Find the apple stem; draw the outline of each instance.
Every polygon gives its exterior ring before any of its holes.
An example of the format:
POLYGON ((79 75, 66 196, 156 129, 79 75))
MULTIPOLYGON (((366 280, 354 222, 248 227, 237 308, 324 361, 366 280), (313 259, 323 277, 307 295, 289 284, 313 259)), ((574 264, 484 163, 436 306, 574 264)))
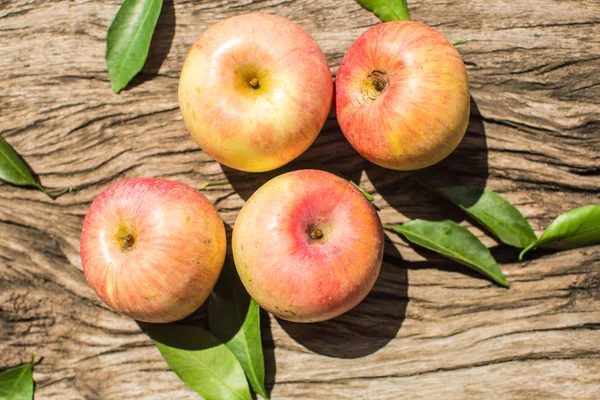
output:
POLYGON ((128 248, 132 247, 135 241, 133 236, 130 234, 128 234, 125 239, 125 243, 128 248))
POLYGON ((374 100, 381 96, 388 86, 389 86, 390 82, 386 72, 377 70, 373 70, 366 78, 364 82, 365 95, 372 100, 374 100))
POLYGON ((323 237, 323 233, 320 229, 316 229, 311 232, 311 238, 317 240, 322 238, 323 237))
POLYGON ((376 78, 374 79, 373 80, 373 85, 376 90, 381 92, 384 89, 386 85, 386 83, 380 79, 376 78))
POLYGON ((259 86, 259 82, 257 78, 255 77, 253 77, 248 83, 252 88, 257 89, 259 86))
POLYGON ((74 189, 73 187, 69 187, 58 191, 51 191, 47 189, 43 186, 41 184, 35 183, 36 184, 32 185, 41 191, 54 200, 55 199, 63 195, 64 194, 72 192, 74 189))

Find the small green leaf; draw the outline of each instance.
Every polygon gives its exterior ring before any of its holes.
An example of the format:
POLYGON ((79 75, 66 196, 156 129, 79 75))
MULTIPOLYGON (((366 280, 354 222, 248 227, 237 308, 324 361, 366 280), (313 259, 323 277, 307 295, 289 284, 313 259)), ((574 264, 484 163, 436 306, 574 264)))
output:
POLYGON ((355 187, 366 197, 368 201, 372 202, 374 201, 374 197, 363 189, 357 184, 351 180, 349 180, 349 183, 353 185, 355 187))
POLYGON ((111 86, 115 93, 120 92, 130 81, 136 75, 141 71, 148 55, 152 37, 162 8, 163 0, 124 0, 107 32, 107 44, 105 57, 108 69, 111 86))
POLYGON ((452 221, 429 221, 417 219, 403 225, 383 225, 384 229, 403 235, 409 241, 438 253, 485 275, 506 288, 509 284, 490 252, 477 237, 465 228, 452 221))
POLYGON ((32 369, 33 365, 33 356, 32 358, 32 362, 10 369, 0 373, 0 400, 29 400, 33 399, 34 385, 32 369))
POLYGON ((254 391, 264 398, 269 399, 264 384, 265 375, 260 326, 260 307, 248 294, 240 280, 235 269, 230 263, 226 263, 218 282, 211 295, 208 311, 209 315, 209 324, 211 332, 227 346, 238 359, 254 391))
POLYGON ((40 184, 25 162, 5 140, 0 136, 0 179, 14 185, 35 187, 53 199, 54 199, 66 193, 73 191, 72 187, 67 188, 56 192, 52 192, 40 184))
POLYGON ((556 249, 570 249, 600 243, 600 205, 589 205, 571 210, 557 217, 546 229, 540 238, 531 244, 520 253, 519 260, 531 249, 537 247, 556 249))
POLYGON ((247 381, 242 368, 233 353, 211 333, 199 327, 178 325, 154 325, 149 328, 149 334, 169 366, 187 385, 207 400, 220 400, 225 399, 248 400, 252 399, 247 381))
POLYGON ((208 182, 203 185, 200 189, 201 190, 205 189, 209 187, 221 186, 225 186, 229 184, 229 182, 227 181, 222 181, 218 182, 208 182))
POLYGON ((464 39, 462 40, 457 41, 453 43, 452 42, 453 46, 456 46, 468 43, 469 41, 470 43, 470 39, 464 39))
POLYGON ((482 190, 467 186, 457 186, 446 188, 434 189, 479 222, 501 241, 506 244, 519 248, 524 248, 528 246, 537 239, 536 235, 528 222, 519 211, 507 200, 498 194, 488 190, 482 190))
POLYGON ((408 8, 406 0, 356 0, 361 6, 377 15, 381 20, 385 22, 397 20, 410 20, 408 8))

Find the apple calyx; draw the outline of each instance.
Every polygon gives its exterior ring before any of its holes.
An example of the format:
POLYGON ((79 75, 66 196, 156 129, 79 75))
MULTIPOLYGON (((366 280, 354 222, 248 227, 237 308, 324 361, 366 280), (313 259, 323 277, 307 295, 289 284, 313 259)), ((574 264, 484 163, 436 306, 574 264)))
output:
POLYGON ((127 251, 131 250, 134 245, 136 241, 136 233, 135 228, 134 230, 132 226, 123 225, 119 226, 119 227, 115 237, 117 244, 121 249, 123 251, 127 251))
POLYGON ((316 229, 311 230, 310 235, 313 240, 317 240, 322 239, 324 235, 321 229, 316 228, 316 229))
POLYGON ((134 237, 130 234, 128 234, 125 239, 125 244, 127 248, 128 248, 132 247, 135 242, 135 241, 134 237))
POLYGON ((387 73, 379 70, 373 70, 367 77, 363 82, 363 92, 369 99, 374 100, 383 94, 389 85, 390 82, 387 73))
POLYGON ((122 251, 127 251, 131 250, 131 249, 135 243, 135 238, 131 233, 130 235, 129 233, 125 236, 122 235, 117 237, 120 246, 122 251))
POLYGON ((255 76, 248 81, 249 86, 255 89, 259 88, 259 82, 257 78, 255 76))

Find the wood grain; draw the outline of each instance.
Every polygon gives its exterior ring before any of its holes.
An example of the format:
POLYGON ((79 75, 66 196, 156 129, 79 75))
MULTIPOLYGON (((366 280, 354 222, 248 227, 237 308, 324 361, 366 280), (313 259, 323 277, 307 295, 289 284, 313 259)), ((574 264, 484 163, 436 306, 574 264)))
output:
MULTIPOLYGON (((137 324, 106 309, 84 280, 79 255, 79 233, 88 205, 105 187, 118 180, 142 175, 175 179, 198 188, 208 181, 229 180, 232 184, 203 190, 231 227, 244 200, 270 175, 247 175, 221 167, 198 149, 185 130, 177 105, 178 74, 189 46, 204 29, 221 19, 253 10, 274 13, 299 23, 320 42, 334 75, 344 53, 358 35, 379 20, 352 0, 323 0, 165 1, 146 68, 119 96, 111 92, 104 60, 106 32, 120 1, 0 1, 0 134, 25 158, 47 187, 77 186, 77 191, 53 201, 37 191, 0 184, 0 370, 27 361, 35 350, 40 361, 35 367, 36 399, 184 399, 199 398, 178 379, 137 324)), ((362 160, 345 142, 332 114, 316 143, 293 167, 322 163, 339 170, 373 192, 383 223, 403 222, 415 218, 455 218, 489 245, 512 285, 506 291, 462 267, 406 244, 399 236, 388 235, 382 274, 370 296, 354 310, 334 321, 311 325, 296 325, 266 318, 263 322, 268 384, 272 398, 349 399, 592 399, 600 397, 600 246, 557 252, 532 252, 526 262, 517 262, 517 251, 500 245, 466 220, 454 207, 415 184, 414 174, 385 171, 362 160)), ((504 195, 524 213, 538 234, 559 214, 576 207, 599 202, 600 176, 600 3, 596 0, 535 0, 530 2, 467 0, 433 2, 409 0, 412 18, 435 27, 452 41, 469 38, 471 43, 459 47, 469 73, 473 112, 467 136, 456 153, 426 174, 448 174, 461 181, 481 184, 504 195)))

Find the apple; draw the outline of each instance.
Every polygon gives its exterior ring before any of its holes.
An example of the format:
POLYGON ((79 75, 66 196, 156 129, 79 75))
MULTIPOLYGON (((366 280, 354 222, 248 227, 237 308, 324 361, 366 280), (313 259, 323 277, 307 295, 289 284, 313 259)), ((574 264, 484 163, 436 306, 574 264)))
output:
POLYGON ((86 279, 102 301, 115 311, 140 321, 159 323, 171 322, 186 317, 204 303, 214 286, 223 266, 226 250, 226 238, 224 226, 219 214, 207 198, 197 191, 185 184, 164 179, 139 178, 121 181, 110 186, 93 201, 84 220, 80 242, 81 259, 86 279))
POLYGON ((315 140, 325 122, 330 109, 333 93, 332 76, 323 52, 310 34, 289 20, 271 14, 251 13, 230 18, 213 25, 200 36, 189 51, 181 72, 179 84, 179 105, 186 127, 202 150, 219 162, 231 168, 249 172, 270 171, 290 162, 304 152, 315 140))
POLYGON ((410 21, 393 21, 374 26, 362 34, 352 45, 344 56, 337 73, 335 98, 337 119, 345 136, 358 153, 370 161, 382 167, 398 170, 415 170, 435 164, 445 158, 458 146, 466 131, 469 119, 470 103, 467 75, 463 61, 454 46, 434 29, 421 23, 410 21))
POLYGON ((259 305, 279 318, 295 322, 319 322, 336 317, 356 306, 371 290, 379 274, 383 253, 384 237, 381 222, 371 203, 350 183, 336 175, 318 170, 296 170, 273 178, 258 189, 242 208, 236 220, 232 236, 232 250, 237 271, 246 289, 259 305))

